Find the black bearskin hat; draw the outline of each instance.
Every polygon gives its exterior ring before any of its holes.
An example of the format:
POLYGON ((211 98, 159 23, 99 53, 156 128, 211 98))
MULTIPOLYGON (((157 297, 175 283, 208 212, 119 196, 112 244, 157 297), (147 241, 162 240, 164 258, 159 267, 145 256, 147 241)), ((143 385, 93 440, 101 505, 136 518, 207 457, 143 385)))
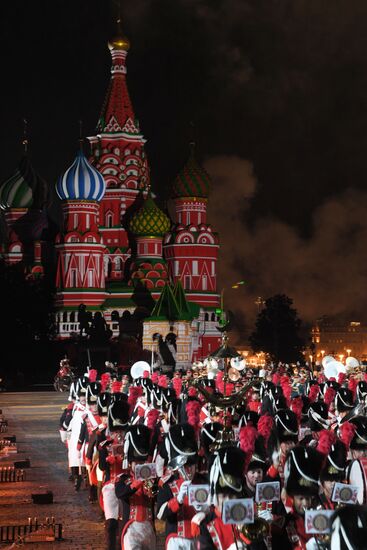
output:
POLYGON ((255 441, 255 449, 253 453, 247 466, 247 471, 251 470, 260 469, 265 470, 268 468, 267 457, 266 451, 263 438, 260 436, 258 436, 255 441))
POLYGON ((336 510, 332 516, 330 523, 331 527, 330 548, 336 548, 342 550, 363 550, 366 548, 367 532, 367 506, 357 505, 347 505, 336 510))
POLYGON ((211 453, 210 446, 215 442, 217 434, 223 429, 223 425, 218 422, 207 422, 209 423, 204 423, 201 429, 200 440, 206 456, 208 457, 211 453))
POLYGON ((356 430, 354 435, 350 444, 350 448, 356 450, 360 450, 367 449, 367 417, 363 416, 356 416, 349 421, 356 426, 356 430))
POLYGON ((124 445, 124 453, 128 458, 129 462, 135 461, 140 462, 144 462, 148 458, 150 447, 151 430, 143 424, 138 424, 130 426, 125 436, 124 445))
POLYGON ((88 404, 96 404, 97 402, 98 396, 100 392, 101 388, 101 386, 100 382, 92 382, 88 384, 86 394, 86 399, 88 404))
POLYGON ((296 443, 298 442, 298 423, 296 414, 292 410, 288 409, 282 409, 277 412, 274 418, 277 437, 280 444, 281 443, 287 441, 292 441, 296 443))
POLYGON ((196 437, 194 428, 189 423, 179 423, 181 424, 171 425, 165 437, 165 448, 167 455, 168 463, 174 458, 178 456, 183 456, 187 458, 187 464, 196 464, 198 457, 198 450, 196 437))
POLYGON ((293 496, 297 495, 312 496, 318 495, 319 491, 319 479, 324 460, 324 456, 314 448, 310 447, 295 446, 289 453, 286 462, 284 472, 285 489, 288 495, 293 496))
POLYGON ((110 432, 114 431, 123 430, 127 428, 128 422, 130 418, 129 409, 129 404, 123 400, 121 400, 112 402, 108 409, 108 427, 110 432))
POLYGON ((257 428, 258 421, 260 417, 260 415, 254 411, 250 410, 246 410, 241 417, 239 423, 239 427, 242 427, 250 424, 257 428))
POLYGON ((356 393, 358 400, 362 401, 363 400, 366 398, 367 394, 367 382, 363 380, 358 382, 357 387, 356 393))
POLYGON ((327 421, 328 419, 328 406, 322 401, 316 401, 309 404, 308 414, 309 420, 308 424, 311 431, 316 432, 320 431, 324 429, 328 429, 329 425, 327 421))
POLYGON ((243 488, 244 478, 244 471, 246 464, 246 453, 239 448, 230 446, 222 448, 210 456, 208 467, 210 487, 212 495, 220 493, 229 494, 236 494, 240 499, 243 488))
POLYGON ((327 459, 322 469, 320 476, 320 481, 338 481, 342 482, 345 477, 345 470, 347 463, 347 449, 345 445, 338 439, 331 447, 330 451, 327 457, 327 459))
POLYGON ((77 380, 77 384, 76 391, 78 396, 80 397, 84 395, 85 397, 87 390, 87 388, 89 384, 89 380, 88 377, 84 376, 77 380))
POLYGON ((111 402, 111 394, 108 392, 104 392, 100 393, 97 399, 97 403, 98 413, 101 416, 107 416, 108 410, 108 408, 111 402))
POLYGON ((337 392, 341 386, 340 385, 336 380, 326 380, 324 386, 323 392, 325 395, 325 393, 329 386, 337 392))
POLYGON ((341 412, 350 411, 354 406, 354 396, 353 391, 347 388, 341 387, 337 392, 335 399, 335 406, 337 411, 341 412))

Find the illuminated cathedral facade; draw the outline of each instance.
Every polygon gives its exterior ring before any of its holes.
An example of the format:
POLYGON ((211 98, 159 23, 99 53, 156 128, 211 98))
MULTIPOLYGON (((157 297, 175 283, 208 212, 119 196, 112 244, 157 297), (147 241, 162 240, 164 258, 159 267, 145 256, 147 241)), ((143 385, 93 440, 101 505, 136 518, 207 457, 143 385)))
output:
POLYGON ((171 195, 174 205, 173 220, 157 206, 150 184, 148 160, 144 148, 145 141, 135 116, 126 81, 126 60, 130 44, 119 28, 117 34, 108 44, 112 59, 110 81, 96 129, 96 135, 88 137, 90 153, 87 158, 82 143, 74 161, 57 180, 56 189, 62 212, 62 224, 54 233, 51 245, 45 239, 47 224, 47 185, 33 170, 26 151, 13 176, 0 186, 0 204, 6 226, 6 234, 1 247, 1 257, 9 264, 22 262, 30 276, 43 276, 51 259, 55 275, 57 333, 61 340, 80 332, 79 308, 82 303, 93 314, 100 312, 114 335, 118 334, 118 319, 128 310, 131 314, 143 303, 150 303, 143 324, 143 347, 150 350, 154 333, 164 336, 170 332, 177 335, 177 366, 185 368, 193 361, 202 359, 219 346, 221 339, 217 329, 219 300, 217 285, 218 235, 207 221, 207 204, 210 187, 210 175, 197 163, 193 143, 186 163, 173 182, 171 195))

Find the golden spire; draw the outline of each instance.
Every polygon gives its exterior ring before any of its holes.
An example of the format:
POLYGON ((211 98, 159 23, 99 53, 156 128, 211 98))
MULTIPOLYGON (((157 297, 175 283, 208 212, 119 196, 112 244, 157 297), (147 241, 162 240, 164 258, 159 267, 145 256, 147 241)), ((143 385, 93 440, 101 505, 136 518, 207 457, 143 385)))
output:
POLYGON ((123 50, 128 51, 130 48, 130 42, 128 38, 123 34, 121 26, 121 19, 119 16, 116 22, 117 24, 117 28, 113 38, 109 40, 108 45, 109 49, 112 50, 123 50))

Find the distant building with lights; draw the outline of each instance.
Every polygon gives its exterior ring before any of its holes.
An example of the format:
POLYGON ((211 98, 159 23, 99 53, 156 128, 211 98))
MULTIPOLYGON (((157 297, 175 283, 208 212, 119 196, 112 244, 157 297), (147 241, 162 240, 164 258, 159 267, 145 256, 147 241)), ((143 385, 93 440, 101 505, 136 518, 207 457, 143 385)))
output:
POLYGON ((312 329, 312 341, 315 347, 315 361, 321 361, 324 355, 331 355, 342 361, 347 357, 351 356, 363 361, 367 359, 367 325, 360 321, 340 320, 324 317, 316 322, 312 329))
POLYGON ((82 143, 74 161, 57 180, 56 187, 63 218, 61 227, 51 230, 48 215, 47 186, 32 168, 27 151, 13 176, 0 185, 0 205, 6 225, 6 235, 1 246, 0 255, 8 264, 22 262, 29 276, 40 276, 54 271, 56 284, 57 330, 59 339, 66 339, 80 332, 79 306, 83 304, 88 312, 101 314, 114 335, 119 334, 119 321, 126 311, 132 314, 139 307, 146 307, 146 317, 144 322, 143 345, 149 348, 154 334, 158 332, 164 337, 171 332, 177 335, 177 360, 180 367, 186 367, 193 361, 202 359, 220 345, 221 337, 217 329, 220 298, 217 289, 218 236, 207 220, 207 204, 210 187, 210 177, 197 161, 193 143, 186 163, 173 182, 172 197, 175 207, 174 219, 157 206, 150 185, 148 160, 144 148, 145 142, 132 106, 126 82, 126 58, 131 44, 118 27, 118 33, 108 44, 112 59, 110 81, 94 136, 88 137, 90 156, 85 155, 82 143))

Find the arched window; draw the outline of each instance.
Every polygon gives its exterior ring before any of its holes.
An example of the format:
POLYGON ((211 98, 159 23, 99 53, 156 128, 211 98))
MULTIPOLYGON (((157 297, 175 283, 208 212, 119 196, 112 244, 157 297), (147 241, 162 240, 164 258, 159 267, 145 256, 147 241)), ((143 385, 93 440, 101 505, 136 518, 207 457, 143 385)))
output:
POLYGON ((111 228, 112 228, 113 224, 113 218, 112 213, 108 213, 106 217, 106 227, 111 228))

